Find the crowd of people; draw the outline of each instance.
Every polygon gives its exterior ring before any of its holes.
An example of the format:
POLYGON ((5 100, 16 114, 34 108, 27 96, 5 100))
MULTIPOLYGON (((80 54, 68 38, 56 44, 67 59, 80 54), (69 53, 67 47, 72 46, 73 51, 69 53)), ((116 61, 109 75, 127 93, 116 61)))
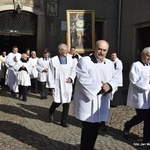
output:
MULTIPOLYGON (((39 90, 41 100, 48 98, 48 90, 52 91, 53 101, 49 109, 49 119, 53 124, 55 121, 55 110, 62 104, 63 109, 60 122, 62 127, 68 127, 67 120, 70 102, 73 100, 73 115, 82 122, 81 141, 80 150, 93 150, 100 126, 104 127, 106 132, 105 122, 109 120, 110 110, 110 100, 113 100, 114 93, 118 91, 118 88, 123 86, 123 78, 122 74, 123 66, 122 62, 117 57, 117 53, 113 52, 111 55, 111 59, 106 58, 109 48, 109 43, 103 39, 96 42, 94 50, 91 54, 83 57, 76 53, 76 49, 73 45, 69 51, 66 44, 62 44, 58 45, 58 55, 51 57, 48 50, 44 50, 42 58, 38 58, 35 51, 30 51, 28 48, 24 54, 20 54, 16 46, 13 47, 11 52, 6 56, 6 52, 3 52, 0 57, 1 85, 7 85, 9 88, 12 95, 17 97, 16 93, 20 93, 18 97, 20 100, 27 101, 27 95, 29 91, 36 94, 39 90)), ((132 64, 129 75, 130 83, 128 92, 127 105, 131 107, 135 108, 137 115, 125 123, 124 127, 123 134, 126 139, 129 138, 129 134, 130 128, 144 120, 143 135, 143 142, 150 142, 150 66, 150 47, 146 47, 141 53, 141 60, 132 64)))

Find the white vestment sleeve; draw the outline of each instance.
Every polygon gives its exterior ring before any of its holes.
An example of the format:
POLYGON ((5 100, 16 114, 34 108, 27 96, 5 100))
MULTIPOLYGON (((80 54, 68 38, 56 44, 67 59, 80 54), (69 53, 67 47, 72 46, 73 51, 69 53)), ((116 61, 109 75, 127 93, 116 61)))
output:
POLYGON ((37 69, 39 72, 43 72, 44 69, 41 65, 42 61, 41 63, 41 58, 39 58, 37 62, 37 66, 36 64, 37 69))
POLYGON ((70 72, 70 76, 69 76, 72 80, 73 84, 74 82, 74 80, 76 76, 76 67, 77 63, 75 63, 75 59, 73 65, 71 68, 70 72))
POLYGON ((149 85, 149 78, 147 74, 146 75, 146 71, 141 74, 139 70, 140 66, 138 67, 133 64, 131 67, 130 74, 129 73, 130 83, 131 81, 134 87, 135 85, 135 87, 140 89, 144 91, 146 91, 148 89, 149 85))
POLYGON ((10 67, 14 65, 14 61, 12 57, 12 55, 13 54, 9 53, 6 59, 6 65, 10 67))

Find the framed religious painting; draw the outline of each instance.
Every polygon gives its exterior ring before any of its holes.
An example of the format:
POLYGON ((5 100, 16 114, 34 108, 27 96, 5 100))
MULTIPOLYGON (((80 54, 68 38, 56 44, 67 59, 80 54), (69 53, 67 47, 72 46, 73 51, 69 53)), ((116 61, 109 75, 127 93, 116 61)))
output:
POLYGON ((95 21, 94 10, 67 10, 67 44, 70 51, 71 46, 75 46, 76 47, 76 51, 81 54, 85 53, 89 53, 89 52, 93 51, 93 50, 95 43, 95 21))

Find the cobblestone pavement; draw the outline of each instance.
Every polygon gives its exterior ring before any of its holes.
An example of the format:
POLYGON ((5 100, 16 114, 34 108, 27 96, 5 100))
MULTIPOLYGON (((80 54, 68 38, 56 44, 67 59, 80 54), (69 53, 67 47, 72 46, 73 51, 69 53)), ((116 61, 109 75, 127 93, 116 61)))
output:
MULTIPOLYGON (((69 126, 68 128, 64 128, 59 125, 60 118, 62 110, 62 107, 57 108, 55 115, 56 119, 56 124, 49 123, 48 113, 48 109, 52 102, 52 97, 49 95, 47 100, 41 100, 39 94, 29 94, 27 102, 24 102, 18 99, 11 96, 10 92, 6 89, 1 89, 0 92, 0 150, 79 150, 80 139, 81 131, 81 123, 76 119, 72 116, 72 105, 71 103, 69 114, 68 122, 69 126)), ((132 128, 129 140, 125 140, 122 135, 123 126, 125 121, 130 119, 135 113, 133 109, 125 106, 120 106, 111 108, 111 115, 110 120, 107 124, 107 131, 105 132, 100 130, 95 146, 95 150, 137 150, 150 149, 150 142, 148 147, 146 144, 141 142, 142 140, 142 129, 143 125, 142 123, 132 128)))

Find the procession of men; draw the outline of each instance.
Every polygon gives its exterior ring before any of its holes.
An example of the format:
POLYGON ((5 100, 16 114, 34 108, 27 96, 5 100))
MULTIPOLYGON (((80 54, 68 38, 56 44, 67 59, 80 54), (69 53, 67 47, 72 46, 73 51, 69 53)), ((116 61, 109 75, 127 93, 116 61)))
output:
MULTIPOLYGON (((47 49, 43 51, 43 56, 39 58, 36 55, 36 51, 31 51, 28 49, 29 54, 25 53, 20 54, 17 46, 12 46, 12 51, 7 55, 5 60, 5 64, 7 68, 5 75, 5 84, 9 89, 11 94, 15 97, 25 102, 27 101, 28 95, 31 92, 35 94, 39 93, 39 97, 42 101, 48 99, 48 94, 51 90, 53 101, 49 109, 49 118, 50 122, 55 123, 55 110, 62 104, 63 109, 60 121, 60 125, 65 128, 69 127, 68 126, 68 121, 69 105, 72 99, 73 101, 73 113, 77 119, 82 122, 81 141, 80 150, 93 150, 98 134, 99 128, 102 122, 109 121, 110 115, 110 102, 113 98, 114 93, 117 92, 118 87, 123 85, 122 74, 122 69, 116 69, 116 65, 111 60, 106 58, 107 53, 109 49, 109 43, 104 40, 100 40, 96 42, 93 52, 89 55, 82 57, 76 53, 69 53, 68 47, 66 44, 62 43, 58 45, 58 55, 50 57, 50 53, 47 49)), ((149 131, 147 127, 150 125, 150 121, 146 118, 147 123, 146 126, 148 134, 142 140, 149 143, 150 138, 149 131)), ((150 48, 142 56, 147 63, 146 66, 149 66, 149 60, 150 48)), ((146 99, 148 105, 146 108, 148 113, 150 108, 150 101, 148 95, 146 99)), ((125 127, 124 131, 125 139, 128 135, 129 138, 129 132, 125 127)), ((144 89, 149 96, 149 83, 148 84, 148 89, 144 89)), ((141 81, 149 81, 149 79, 147 80, 145 78, 141 81)), ((73 48, 75 52, 75 47, 71 47, 70 52, 73 48)), ((145 132, 145 126, 144 129, 145 132)))

